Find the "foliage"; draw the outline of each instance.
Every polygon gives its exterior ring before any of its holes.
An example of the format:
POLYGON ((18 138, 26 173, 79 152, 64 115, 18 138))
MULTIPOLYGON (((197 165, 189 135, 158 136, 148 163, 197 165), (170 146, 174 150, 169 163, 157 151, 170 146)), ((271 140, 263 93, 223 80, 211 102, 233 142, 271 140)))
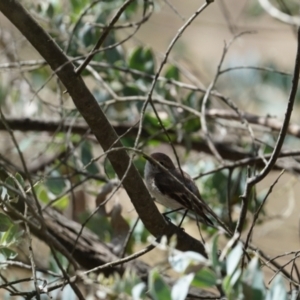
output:
MULTIPOLYGON (((75 69, 95 50, 88 66, 79 74, 118 134, 123 145, 133 157, 133 163, 143 177, 145 160, 140 154, 162 149, 167 145, 177 153, 182 168, 193 176, 204 200, 214 214, 215 228, 200 225, 206 240, 208 258, 190 251, 180 252, 172 245, 164 248, 168 253, 169 265, 178 277, 171 285, 159 265, 142 278, 128 267, 122 275, 114 271, 108 276, 92 272, 80 276, 85 286, 90 288, 90 298, 125 299, 185 299, 191 289, 221 291, 227 299, 288 299, 286 283, 294 283, 293 274, 283 277, 284 269, 276 266, 276 274, 270 286, 265 285, 264 259, 247 244, 237 241, 243 233, 250 240, 251 234, 250 227, 266 221, 268 216, 264 205, 275 183, 264 190, 258 189, 256 183, 249 187, 249 182, 264 168, 276 146, 279 128, 278 120, 269 116, 275 114, 281 116, 289 96, 292 82, 290 73, 278 71, 278 62, 270 60, 261 68, 261 57, 240 54, 227 59, 227 53, 241 36, 237 34, 231 43, 226 43, 222 61, 210 63, 208 74, 192 74, 199 62, 190 64, 176 57, 183 54, 170 46, 183 34, 184 26, 173 38, 168 49, 161 55, 154 45, 140 43, 134 36, 163 3, 148 1, 133 1, 126 7, 127 1, 50 0, 46 1, 24 1, 19 5, 25 5, 29 12, 69 58, 75 69), (226 246, 219 243, 220 230, 225 230, 226 246), (115 25, 108 25, 125 5, 115 25), (256 103, 252 113, 247 113, 249 103, 256 103), (212 65, 218 65, 217 73, 211 77, 212 65), (99 50, 94 48, 106 33, 99 50), (250 66, 245 67, 244 58, 250 66)), ((0 193, 1 197, 0 228, 0 268, 9 269, 9 261, 18 257, 17 246, 22 239, 29 242, 32 270, 34 258, 31 242, 30 226, 44 238, 51 250, 48 268, 44 273, 33 271, 38 280, 47 282, 41 289, 44 294, 58 277, 62 282, 66 279, 65 271, 71 278, 75 272, 71 263, 81 233, 88 229, 95 233, 107 250, 117 257, 130 255, 149 241, 150 235, 142 223, 132 218, 120 195, 123 183, 112 184, 116 176, 109 154, 119 150, 110 144, 107 151, 99 148, 98 142, 56 75, 65 67, 53 71, 44 60, 37 59, 32 48, 23 41, 14 40, 20 49, 12 51, 11 45, 2 35, 0 43, 5 51, 1 54, 9 66, 1 65, 0 79, 1 129, 7 131, 0 153, 0 193), (51 210, 70 216, 82 225, 80 234, 74 224, 63 226, 59 220, 51 220, 61 225, 64 236, 57 240, 49 237, 53 232, 48 231, 42 217, 51 210), (69 244, 70 235, 75 241, 69 244), (21 227, 28 231, 26 237, 21 227)), ((286 151, 299 147, 299 129, 282 134, 286 151)), ((293 174, 299 174, 298 162, 291 163, 282 159, 270 168, 286 169, 293 174)), ((61 292, 55 289, 50 296, 63 299, 75 298, 74 289, 69 285, 61 292)), ((257 18, 265 11, 252 3, 247 6, 248 17, 257 18)), ((299 3, 292 2, 285 6, 281 0, 280 9, 288 15, 294 15, 299 3)), ((177 224, 181 219, 181 214, 171 214, 169 220, 177 224)), ((96 248, 86 259, 96 260, 98 253, 96 248)), ((300 97, 299 91, 295 97, 297 107, 300 97)), ((183 226, 195 220, 188 217, 183 226)), ((37 289, 31 279, 31 291, 37 289)), ((89 247, 92 240, 85 240, 89 247)))

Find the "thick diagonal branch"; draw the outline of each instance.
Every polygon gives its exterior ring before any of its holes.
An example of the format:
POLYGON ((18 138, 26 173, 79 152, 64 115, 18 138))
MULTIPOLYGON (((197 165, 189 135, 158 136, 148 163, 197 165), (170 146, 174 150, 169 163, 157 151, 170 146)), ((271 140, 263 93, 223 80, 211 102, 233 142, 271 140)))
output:
MULTIPOLYGON (((90 91, 86 86, 82 78, 75 73, 74 66, 55 42, 31 16, 17 0, 2 0, 0 3, 0 10, 18 29, 27 39, 46 61, 64 85, 77 108, 98 140, 104 151, 106 151, 113 145, 116 147, 123 147, 119 140, 117 143, 118 136, 109 122, 90 91)), ((130 159, 126 151, 121 149, 120 151, 112 152, 108 154, 108 158, 117 174, 121 179, 127 171, 127 174, 123 181, 123 185, 127 192, 138 214, 148 230, 156 237, 163 235, 171 235, 177 232, 178 246, 180 250, 193 250, 201 253, 205 256, 205 250, 202 244, 174 226, 170 223, 167 223, 159 213, 148 192, 141 177, 133 165, 129 167, 130 159)))

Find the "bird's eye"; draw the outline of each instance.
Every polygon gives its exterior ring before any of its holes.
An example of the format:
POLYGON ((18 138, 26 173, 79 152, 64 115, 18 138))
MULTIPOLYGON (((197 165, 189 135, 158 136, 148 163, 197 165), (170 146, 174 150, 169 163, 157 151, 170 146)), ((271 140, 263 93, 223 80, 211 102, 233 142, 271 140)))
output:
POLYGON ((159 162, 162 166, 166 166, 165 165, 163 161, 159 161, 159 162))

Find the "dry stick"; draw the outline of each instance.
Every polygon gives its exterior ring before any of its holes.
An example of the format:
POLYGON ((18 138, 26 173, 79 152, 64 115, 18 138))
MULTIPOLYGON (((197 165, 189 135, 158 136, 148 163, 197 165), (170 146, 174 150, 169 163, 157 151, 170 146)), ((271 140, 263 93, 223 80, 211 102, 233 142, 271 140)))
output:
POLYGON ((225 299, 221 296, 222 297, 218 296, 199 296, 189 293, 188 292, 186 300, 187 299, 192 299, 196 300, 194 299, 211 300, 220 300, 225 299))
MULTIPOLYGON (((89 63, 92 66, 102 68, 108 68, 117 70, 122 72, 140 76, 144 78, 154 79, 155 75, 153 75, 137 70, 119 66, 117 66, 103 62, 97 62, 93 61, 89 63)), ((0 64, 0 69, 18 68, 21 66, 28 67, 32 68, 37 67, 39 68, 48 64, 45 60, 28 60, 26 61, 22 61, 17 63, 13 62, 0 64)), ((245 69, 270 72, 278 74, 285 76, 289 76, 293 75, 287 72, 275 70, 271 68, 266 67, 246 66, 237 66, 221 70, 220 71, 219 76, 227 72, 236 70, 245 69)), ((206 89, 194 85, 182 82, 172 79, 159 76, 157 80, 185 89, 199 92, 206 93, 206 89)), ((221 99, 226 99, 223 95, 218 92, 214 90, 215 91, 211 91, 211 95, 221 99)), ((85 56, 79 57, 71 58, 69 63, 77 61, 81 61, 85 56)), ((96 51, 95 53, 98 53, 102 51, 111 49, 112 46, 114 47, 117 45, 115 44, 104 48, 96 51)), ((52 78, 51 77, 47 82, 52 78)))
MULTIPOLYGON (((25 278, 13 281, 9 281, 1 274, 0 273, 0 278, 1 278, 3 282, 5 282, 6 283, 0 285, 0 289, 4 288, 5 289, 9 292, 11 293, 18 292, 18 291, 13 285, 17 284, 21 282, 33 281, 32 280, 32 278, 25 278)), ((31 266, 29 266, 29 269, 31 269, 31 266)))
MULTIPOLYGON (((35 230, 41 232, 45 235, 52 253, 58 265, 64 276, 65 280, 69 282, 69 277, 63 268, 56 254, 53 249, 53 244, 57 250, 59 250, 62 254, 66 256, 68 260, 72 263, 75 268, 78 268, 77 264, 69 254, 64 247, 60 245, 60 243, 55 240, 43 226, 40 228, 35 224, 28 218, 15 209, 10 203, 6 201, 5 204, 17 217, 17 218, 21 220, 25 223, 25 227, 28 233, 29 231, 29 225, 35 230)), ((41 224, 41 217, 34 211, 31 206, 27 200, 26 195, 19 191, 4 183, 0 185, 5 187, 9 190, 17 194, 21 198, 18 200, 23 200, 25 204, 25 209, 27 207, 31 208, 31 212, 33 211, 33 214, 41 224)), ((74 292, 78 297, 79 299, 84 300, 84 298, 81 293, 77 286, 71 282, 70 283, 71 287, 73 288, 74 292)), ((38 296, 41 292, 38 286, 36 292, 38 296)), ((20 184, 15 180, 17 185, 20 187, 20 184)), ((34 262, 31 263, 34 265, 34 262)), ((32 257, 33 259, 33 252, 32 257)))
MULTIPOLYGON (((107 263, 103 265, 99 266, 84 272, 85 276, 86 275, 92 272, 98 272, 108 267, 111 267, 126 263, 139 257, 142 256, 147 253, 154 249, 156 247, 156 243, 154 243, 149 245, 143 249, 133 254, 121 259, 119 259, 113 262, 107 263)), ((160 238, 157 238, 156 240, 157 244, 159 242, 160 238)))
MULTIPOLYGON (((166 51, 163 59, 154 77, 149 91, 145 102, 143 105, 141 112, 140 121, 138 132, 135 142, 134 147, 136 147, 139 141, 142 130, 144 115, 149 101, 160 125, 163 129, 170 143, 180 169, 180 164, 179 159, 173 144, 168 134, 164 128, 165 128, 161 120, 153 103, 152 99, 152 95, 156 84, 163 67, 166 63, 169 55, 172 49, 177 41, 186 29, 196 18, 209 4, 213 2, 213 0, 207 0, 206 3, 201 6, 187 21, 179 30, 178 32, 172 40, 168 47, 166 51)), ((182 177, 184 177, 183 175, 182 173, 182 177)))
MULTIPOLYGON (((55 69, 51 75, 44 82, 41 86, 36 92, 34 96, 40 92, 52 78, 64 68, 73 63, 74 62, 79 61, 85 58, 86 58, 86 56, 82 56, 74 59, 72 58, 69 60, 63 63, 55 69)), ((89 54, 94 56, 94 55, 101 52, 115 48, 120 45, 121 45, 127 41, 135 35, 139 28, 139 26, 134 30, 135 31, 127 36, 127 37, 120 41, 106 47, 96 50, 94 51, 89 54)), ((141 24, 149 19, 151 14, 152 14, 153 10, 151 12, 142 19, 141 24)), ((152 9, 153 7, 152 2, 150 2, 151 6, 152 9)), ((47 105, 49 105, 48 102, 47 105)))
POLYGON ((207 89, 207 91, 202 101, 201 110, 201 114, 200 118, 202 130, 204 131, 206 142, 207 140, 208 145, 210 150, 217 160, 221 163, 223 163, 223 160, 216 148, 214 144, 208 131, 205 115, 205 112, 207 104, 211 91, 212 90, 217 79, 217 73, 213 81, 209 86, 207 89))
MULTIPOLYGON (((39 131, 62 132, 62 125, 66 128, 72 127, 69 118, 65 120, 63 125, 58 119, 50 119, 46 120, 41 118, 19 118, 7 117, 6 121, 10 128, 22 131, 39 131)), ((280 130, 282 126, 282 122, 274 117, 268 116, 261 116, 249 113, 244 113, 243 117, 247 122, 255 125, 259 125, 268 129, 276 131, 280 130)), ((213 119, 218 118, 226 120, 240 120, 239 116, 229 110, 219 109, 210 109, 206 111, 206 117, 213 119)), ((201 116, 200 113, 187 106, 182 105, 166 100, 155 98, 152 101, 159 103, 177 107, 179 107, 192 113, 197 117, 201 116)), ((75 125, 72 128, 72 132, 82 134, 89 129, 88 128, 87 123, 82 122, 75 125)), ((300 138, 300 126, 294 123, 290 123, 288 129, 289 134, 300 138)), ((112 91, 116 97, 115 99, 121 101, 144 101, 146 97, 134 97, 136 98, 118 96, 112 91)), ((5 129, 4 125, 0 122, 0 130, 5 129)), ((98 78, 102 84, 103 81, 97 72, 93 71, 99 76, 98 78)), ((114 104, 111 100, 107 100, 108 104, 114 104)), ((125 125, 123 126, 128 127, 134 126, 131 124, 125 125)), ((114 126, 118 129, 118 123, 114 126)), ((101 105, 108 105, 105 102, 101 105)))
MULTIPOLYGON (((146 0, 146 1, 144 0, 144 4, 146 4, 150 5, 151 9, 147 15, 145 14, 146 10, 146 5, 144 5, 144 14, 142 19, 138 21, 132 23, 132 22, 121 24, 123 25, 117 25, 111 26, 111 29, 115 30, 118 29, 124 29, 134 27, 138 27, 147 21, 148 21, 153 12, 154 5, 152 1, 146 0)), ((96 27, 104 29, 108 27, 108 25, 98 23, 88 22, 86 23, 92 25, 95 27, 96 27)))
MULTIPOLYGON (((293 274, 294 270, 298 271, 296 263, 296 259, 294 259, 292 265, 290 272, 290 278, 293 278, 293 274)), ((293 286, 292 282, 289 282, 290 292, 292 291, 292 286, 293 286)), ((297 271, 298 278, 298 283, 299 281, 299 273, 297 271)), ((296 288, 298 287, 296 286, 295 286, 296 288)))
POLYGON ((232 225, 231 207, 231 182, 233 170, 234 169, 230 168, 228 170, 229 172, 227 182, 227 203, 228 217, 228 221, 229 227, 231 230, 233 226, 232 225))
MULTIPOLYGON (((299 283, 300 281, 300 275, 298 267, 296 263, 296 259, 295 261, 294 259, 293 264, 291 271, 290 277, 293 278, 293 270, 295 270, 298 280, 299 283)), ((290 285, 291 287, 291 284, 290 285)))
POLYGON ((102 1, 100 0, 95 0, 87 5, 79 15, 78 19, 77 20, 69 37, 68 42, 68 43, 65 49, 65 53, 69 53, 68 52, 70 48, 72 39, 83 17, 87 14, 90 9, 98 3, 102 1))
POLYGON ((43 174, 44 177, 46 177, 48 173, 49 174, 55 170, 56 170, 63 165, 67 165, 67 161, 71 155, 74 155, 75 150, 81 146, 83 142, 85 142, 87 136, 90 131, 90 129, 86 129, 88 130, 82 135, 81 135, 80 139, 75 145, 75 147, 73 143, 73 149, 70 149, 70 147, 67 148, 69 148, 68 151, 62 159, 60 159, 59 163, 53 166, 53 168, 49 169, 46 174, 43 174))
MULTIPOLYGON (((17 0, 2 0, 0 3, 0 10, 20 31, 36 49, 47 61, 52 70, 60 70, 56 73, 64 85, 77 108, 87 122, 105 152, 118 137, 95 99, 84 83, 81 77, 75 74, 73 66, 61 50, 49 35, 37 23, 17 0)), ((169 236, 174 234, 174 230, 178 237, 178 248, 183 251, 188 250, 193 250, 205 255, 205 249, 201 243, 185 233, 180 231, 172 224, 167 223, 159 213, 148 192, 142 179, 134 166, 132 166, 123 184, 134 206, 146 227, 154 236, 158 237, 163 233, 169 236)), ((127 169, 128 163, 130 159, 124 148, 117 153, 109 153, 109 159, 119 178, 122 178, 127 169)), ((116 145, 121 147, 121 142, 116 145)))
POLYGON ((221 0, 218 2, 221 9, 221 11, 226 21, 228 28, 231 33, 231 34, 235 34, 236 28, 236 27, 233 22, 232 17, 229 10, 224 2, 224 0, 221 0))
POLYGON ((124 2, 124 3, 118 10, 114 16, 109 23, 107 27, 108 28, 105 28, 101 36, 97 42, 93 49, 83 62, 75 71, 77 75, 81 75, 80 74, 86 67, 95 55, 95 51, 99 49, 105 40, 109 33, 112 27, 119 19, 121 15, 125 10, 134 0, 128 0, 124 2))
MULTIPOLYGON (((201 116, 200 118, 204 133, 209 147, 211 151, 217 159, 219 161, 223 163, 223 160, 216 148, 214 144, 208 131, 206 120, 206 108, 208 100, 217 81, 218 80, 222 65, 226 55, 233 42, 241 36, 245 34, 252 33, 250 32, 242 32, 232 38, 228 44, 225 43, 220 61, 217 67, 217 71, 215 76, 212 82, 209 86, 206 92, 202 101, 201 110, 201 116)), ((228 98, 222 96, 220 99, 225 102, 225 104, 235 111, 240 120, 245 123, 246 126, 252 140, 254 146, 254 134, 252 128, 244 117, 244 113, 240 111, 236 104, 228 98)))
POLYGON ((213 89, 216 83, 219 76, 219 73, 224 60, 227 52, 234 39, 232 39, 228 46, 225 44, 220 61, 217 67, 217 71, 211 83, 207 89, 202 101, 201 110, 201 115, 200 119, 201 123, 201 126, 204 132, 206 139, 206 140, 211 151, 219 162, 223 163, 223 160, 216 148, 214 144, 208 131, 206 119, 206 108, 208 100, 213 89))
MULTIPOLYGON (((44 220, 41 214, 41 208, 38 201, 37 196, 33 188, 33 183, 30 175, 28 172, 27 166, 23 155, 21 151, 18 143, 15 137, 13 132, 6 123, 4 115, 0 107, 0 114, 2 122, 5 126, 16 148, 23 166, 24 171, 27 176, 31 189, 33 195, 42 221, 41 224, 42 228, 45 229, 45 225, 44 220)), ((27 223, 25 221, 25 226, 26 232, 28 236, 29 242, 29 255, 30 261, 32 268, 32 273, 34 284, 35 289, 37 294, 37 299, 40 300, 40 293, 37 281, 35 265, 34 256, 32 246, 32 240, 29 227, 27 223)), ((23 197, 26 198, 26 194, 23 188, 16 178, 10 174, 9 174, 11 178, 15 181, 15 183, 22 194, 23 197)), ((26 219, 28 211, 28 206, 26 202, 23 204, 25 205, 24 216, 26 219)))
MULTIPOLYGON (((4 265, 11 266, 21 268, 28 270, 31 269, 31 265, 26 264, 20 261, 7 260, 3 262, 0 262, 0 265, 6 266, 4 265)), ((43 268, 37 267, 36 268, 37 271, 53 277, 61 278, 62 277, 61 274, 54 272, 43 268)), ((2 285, 0 285, 0 290, 2 287, 2 285)))
MULTIPOLYGON (((24 217, 24 215, 14 208, 10 203, 6 201, 4 204, 12 211, 14 217, 18 219, 28 223, 34 230, 45 235, 48 240, 49 244, 49 245, 53 244, 57 250, 63 254, 69 260, 70 260, 75 269, 78 269, 78 265, 76 261, 70 256, 68 251, 55 239, 53 238, 51 234, 41 226, 39 226, 31 221, 29 218, 24 217)), ((21 192, 18 190, 7 184, 2 182, 1 185, 18 196, 19 196, 20 200, 24 201, 28 206, 29 210, 30 208, 33 215, 35 219, 41 223, 41 218, 33 208, 27 197, 24 198, 21 192)))
MULTIPOLYGON (((107 263, 89 270, 84 272, 80 274, 78 274, 70 278, 70 282, 75 283, 75 282, 83 280, 84 276, 92 272, 98 272, 108 268, 120 265, 135 259, 147 253, 155 248, 157 246, 154 244, 150 244, 145 248, 131 255, 121 259, 119 259, 115 261, 107 263)), ((66 283, 65 281, 57 283, 48 285, 47 290, 47 292, 50 292, 59 288, 63 287, 66 283)), ((26 293, 16 293, 13 295, 23 295, 26 293)), ((160 239, 156 239, 157 241, 160 239)))
POLYGON ((66 282, 70 284, 71 287, 76 295, 80 300, 84 300, 86 299, 83 295, 78 287, 75 283, 71 281, 70 277, 67 272, 64 268, 57 254, 54 250, 52 246, 50 246, 51 252, 58 267, 61 270, 66 282))
MULTIPOLYGON (((74 251, 79 238, 80 237, 83 230, 88 221, 92 218, 95 213, 99 210, 100 206, 105 205, 115 194, 118 191, 122 184, 126 175, 130 168, 132 163, 133 157, 131 157, 130 160, 128 167, 124 175, 109 197, 96 208, 83 223, 80 230, 74 243, 73 250, 72 248, 71 254, 74 251)), ((120 139, 130 131, 133 127, 130 127, 124 134, 119 136, 110 147, 109 149, 112 149, 114 145, 118 143, 120 139)), ((87 70, 88 68, 92 72, 96 79, 102 78, 97 74, 94 71, 91 67, 87 66, 87 70)), ((92 159, 90 163, 84 167, 87 168, 89 164, 91 163, 97 159, 92 159)), ((111 89, 107 86, 109 90, 111 89)), ((101 155, 103 156, 105 153, 101 155)), ((112 93, 114 93, 113 90, 112 93)))
MULTIPOLYGON (((245 243, 244 244, 244 248, 247 249, 248 247, 249 242, 252 235, 253 229, 261 211, 265 203, 269 196, 272 192, 274 187, 277 183, 284 172, 284 170, 282 170, 275 180, 271 185, 268 190, 268 191, 260 205, 254 214, 253 218, 252 223, 248 232, 245 243)), ((242 264, 242 268, 243 270, 245 260, 245 256, 243 256, 242 264)))
MULTIPOLYGON (((244 158, 233 163, 230 163, 220 167, 213 169, 213 170, 201 173, 193 178, 195 180, 203 176, 211 175, 212 174, 221 171, 225 169, 234 169, 234 168, 253 164, 257 162, 262 160, 262 158, 257 156, 257 157, 244 158)), ((297 151, 282 151, 279 156, 279 158, 288 157, 298 156, 300 155, 300 151, 296 150, 297 151)), ((271 158, 272 154, 268 154, 263 157, 267 159, 271 158)))
MULTIPOLYGON (((300 257, 300 254, 297 254, 296 256, 289 261, 281 266, 280 267, 271 278, 268 283, 269 284, 270 284, 278 273, 283 271, 284 268, 292 262, 296 260, 296 259, 300 257)), ((292 278, 288 277, 290 279, 290 283, 291 281, 296 287, 300 287, 300 283, 293 280, 292 278)))
POLYGON ((126 249, 130 240, 131 236, 132 236, 135 229, 140 219, 139 217, 138 217, 132 227, 129 231, 127 235, 123 245, 123 249, 121 253, 120 258, 123 258, 124 257, 126 253, 126 249))
MULTIPOLYGON (((0 107, 0 112, 1 120, 10 136, 17 150, 19 156, 22 163, 23 168, 29 182, 30 186, 37 208, 42 220, 42 215, 41 207, 39 201, 38 201, 36 193, 33 187, 34 187, 34 185, 30 175, 28 171, 26 163, 22 152, 21 151, 17 141, 12 130, 9 127, 7 123, 4 115, 1 108, 0 107)), ((42 221, 40 225, 45 226, 44 222, 42 221)))
MULTIPOLYGON (((94 209, 94 211, 90 213, 90 214, 84 221, 81 225, 80 231, 78 233, 75 241, 74 242, 73 247, 71 251, 71 255, 73 255, 73 253, 76 249, 76 246, 79 239, 86 225, 91 218, 97 213, 101 206, 105 205, 115 194, 119 189, 120 188, 125 177, 126 174, 127 176, 127 173, 125 173, 123 177, 119 182, 117 186, 116 186, 109 197, 94 209)), ((128 171, 131 165, 131 164, 129 164, 128 171)))
POLYGON ((253 186, 259 182, 266 177, 271 170, 275 164, 278 157, 279 157, 280 153, 288 128, 297 91, 298 83, 299 79, 300 63, 300 28, 298 28, 298 37, 297 50, 295 62, 295 66, 293 75, 292 86, 285 115, 285 118, 277 140, 275 147, 269 160, 267 164, 261 172, 257 175, 247 179, 245 190, 243 195, 241 196, 242 200, 242 206, 240 216, 235 230, 240 236, 247 212, 249 194, 253 186))
POLYGON ((164 1, 179 18, 183 21, 185 21, 185 17, 181 15, 174 5, 173 4, 168 1, 170 0, 164 0, 164 1))
POLYGON ((264 262, 265 266, 272 270, 275 273, 279 270, 286 279, 296 285, 299 285, 299 283, 292 278, 290 276, 289 272, 282 268, 281 264, 280 266, 276 261, 270 261, 270 263, 277 269, 275 269, 268 265, 270 260, 268 256, 263 252, 260 250, 258 250, 251 246, 251 249, 255 251, 256 251, 261 261, 265 260, 264 262))
POLYGON ((241 70, 251 70, 264 71, 271 72, 277 74, 279 74, 285 76, 290 76, 293 74, 284 71, 280 71, 272 69, 273 68, 266 67, 248 66, 235 66, 237 67, 232 67, 224 69, 220 71, 220 75, 221 75, 228 72, 232 71, 241 70))
MULTIPOLYGON (((47 121, 45 122, 39 119, 34 120, 22 119, 15 119, 9 118, 7 122, 11 128, 21 130, 33 130, 54 131, 59 124, 55 121, 47 121)), ((200 177, 212 174, 220 171, 226 169, 234 168, 250 164, 253 164, 263 159, 260 157, 249 157, 237 161, 233 163, 228 163, 220 167, 200 174, 194 177, 194 181, 200 177)), ((289 133, 295 136, 300 136, 300 128, 295 124, 289 126, 289 133)), ((283 151, 280 153, 280 157, 286 157, 299 156, 300 152, 298 151, 283 151)), ((82 124, 84 125, 76 125, 73 131, 81 134, 87 130, 89 126, 82 124)), ((5 161, 6 164, 11 164, 14 169, 18 170, 19 173, 24 173, 18 167, 14 166, 8 161, 0 154, 0 158, 5 161)), ((256 117, 260 119, 259 124, 266 123, 266 126, 272 126, 272 124, 270 124, 262 118, 256 117)), ((233 119, 234 117, 231 113, 227 114, 221 113, 224 118, 229 118, 229 114, 233 119)), ((53 161, 55 157, 47 162, 43 163, 43 166, 49 165, 53 161)), ((273 129, 277 130, 280 124, 279 122, 274 124, 273 129)), ((128 125, 127 132, 137 124, 132 125, 128 125)), ((94 178, 105 182, 105 177, 99 178, 94 178)), ((271 154, 263 156, 266 159, 270 158, 271 154)), ((218 116, 220 113, 216 114, 213 109, 212 115, 218 116)), ((38 170, 34 169, 29 171, 34 173, 38 170)), ((3 128, 0 122, 0 131, 3 128)), ((63 155, 69 156, 65 153, 60 154, 63 155)), ((171 126, 166 129, 170 130, 171 126)), ((208 111, 208 115, 212 114, 208 111)), ((116 124, 117 130, 119 128, 116 124)))
MULTIPOLYGON (((154 77, 145 102, 144 103, 141 111, 140 120, 138 131, 134 144, 134 148, 136 148, 138 144, 141 135, 144 117, 147 106, 149 102, 160 125, 168 139, 171 146, 177 162, 180 171, 183 179, 183 172, 180 166, 180 162, 175 148, 164 125, 163 124, 152 100, 152 96, 156 84, 163 67, 166 63, 172 49, 177 41, 181 36, 186 29, 196 18, 209 4, 213 2, 213 0, 207 0, 206 3, 201 6, 187 21, 179 30, 178 32, 172 40, 168 47, 166 51, 163 59, 154 77)), ((197 224, 198 226, 198 221, 197 224)))
MULTIPOLYGON (((180 166, 180 162, 176 151, 174 146, 168 134, 168 133, 163 124, 156 109, 152 100, 152 95, 159 76, 161 72, 163 67, 166 63, 169 55, 172 49, 177 41, 186 29, 193 21, 212 1, 207 0, 206 3, 201 6, 188 20, 179 30, 171 42, 166 51, 163 59, 155 75, 153 80, 149 91, 147 96, 147 100, 144 103, 141 112, 139 127, 137 135, 135 140, 134 147, 135 148, 137 147, 141 135, 144 117, 147 106, 150 101, 150 103, 158 121, 160 125, 168 139, 171 146, 181 173, 183 179, 183 172, 180 166)), ((197 219, 197 214, 196 217, 197 219)), ((198 226, 198 221, 197 224, 198 226)))
MULTIPOLYGON (((37 282, 36 266, 35 265, 34 255, 32 247, 32 238, 30 233, 30 229, 28 225, 29 224, 25 222, 25 230, 27 234, 27 237, 29 241, 29 256, 31 267, 34 284, 35 289, 37 293, 37 299, 40 299, 40 295, 39 288, 37 282)), ((26 194, 23 188, 19 182, 12 174, 8 173, 9 177, 13 179, 14 182, 20 191, 20 192, 25 199, 26 195, 26 194)), ((24 217, 27 218, 28 216, 28 206, 25 201, 24 206, 25 206, 24 213, 24 217)))

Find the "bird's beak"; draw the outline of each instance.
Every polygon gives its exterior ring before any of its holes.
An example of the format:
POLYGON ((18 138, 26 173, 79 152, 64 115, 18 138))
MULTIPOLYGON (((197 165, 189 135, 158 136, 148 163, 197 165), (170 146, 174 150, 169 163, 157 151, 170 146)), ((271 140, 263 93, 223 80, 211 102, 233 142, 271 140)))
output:
POLYGON ((142 155, 144 159, 145 158, 147 161, 150 161, 149 156, 145 154, 142 155))
POLYGON ((157 162, 150 156, 146 154, 141 155, 146 159, 146 161, 153 165, 157 165, 157 162))

